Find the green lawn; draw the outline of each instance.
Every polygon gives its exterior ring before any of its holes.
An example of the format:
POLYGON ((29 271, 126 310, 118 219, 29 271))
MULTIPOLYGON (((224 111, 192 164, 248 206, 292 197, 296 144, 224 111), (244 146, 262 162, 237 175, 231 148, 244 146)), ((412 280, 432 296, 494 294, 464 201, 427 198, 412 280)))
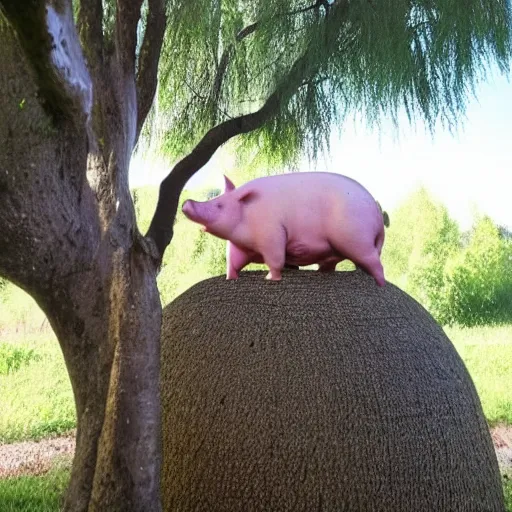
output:
POLYGON ((41 476, 25 476, 0 480, 0 510, 3 512, 52 512, 61 510, 60 504, 65 490, 69 480, 70 470, 67 468, 56 468, 41 476))
POLYGON ((512 512, 512 476, 504 476, 503 479, 504 490, 506 507, 507 512, 512 512))
POLYGON ((0 340, 0 443, 5 443, 29 439, 35 440, 69 431, 76 426, 76 417, 71 386, 59 345, 53 336, 47 335, 25 339, 0 340))
POLYGON ((487 420, 491 426, 499 422, 512 425, 512 325, 496 327, 486 327, 466 329, 456 328, 449 328, 445 329, 448 336, 454 344, 465 363, 478 391, 487 420))

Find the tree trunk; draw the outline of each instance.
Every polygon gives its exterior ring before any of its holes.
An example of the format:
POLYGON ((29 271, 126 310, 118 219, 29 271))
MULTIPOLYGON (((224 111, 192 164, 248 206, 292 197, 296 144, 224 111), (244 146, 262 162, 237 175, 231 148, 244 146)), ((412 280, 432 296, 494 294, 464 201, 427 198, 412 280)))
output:
MULTIPOLYGON (((78 421, 77 444, 70 485, 65 501, 65 511, 160 511, 159 487, 161 458, 159 373, 161 306, 157 289, 155 265, 137 228, 127 180, 129 160, 135 140, 137 112, 134 102, 134 82, 113 56, 108 66, 109 74, 94 76, 94 107, 90 114, 61 115, 55 105, 41 97, 41 91, 53 83, 43 83, 18 38, 0 15, 0 191, 0 273, 21 287, 34 297, 46 314, 59 340, 73 387, 78 421)), ((33 44, 41 44, 34 35, 33 44)))
POLYGON ((51 298, 39 301, 49 318, 61 344, 73 387, 76 403, 78 421, 77 444, 71 482, 66 501, 66 510, 154 510, 159 498, 160 443, 160 405, 158 383, 161 309, 151 261, 133 245, 127 248, 119 247, 114 252, 106 248, 106 254, 93 263, 96 268, 65 277, 54 288, 51 298))

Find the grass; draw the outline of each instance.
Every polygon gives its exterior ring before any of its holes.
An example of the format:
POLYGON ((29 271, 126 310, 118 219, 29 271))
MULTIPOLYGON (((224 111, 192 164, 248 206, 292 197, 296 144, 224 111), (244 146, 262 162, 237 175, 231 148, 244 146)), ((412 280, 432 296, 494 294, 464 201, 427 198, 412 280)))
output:
MULTIPOLYGON (((2 480, 0 480, 0 510, 3 512, 56 512, 60 510, 60 506, 61 500, 69 479, 69 469, 62 469, 56 468, 44 475, 36 477, 19 477, 2 480)), ((503 485, 506 507, 506 512, 512 512, 512 480, 507 477, 503 477, 503 485)))
POLYGON ((503 476, 503 486, 505 498, 506 510, 508 512, 512 512, 512 477, 507 476, 503 476))
POLYGON ((28 340, 14 337, 8 340, 0 340, 0 368, 9 370, 0 373, 0 444, 30 439, 35 440, 67 432, 76 427, 76 416, 71 386, 60 348, 55 338, 50 334, 32 337, 28 340))
POLYGON ((446 328, 445 331, 465 363, 476 387, 481 400, 485 416, 491 426, 500 423, 512 424, 512 325, 485 327, 467 329, 459 328, 446 328))
POLYGON ((61 504, 62 498, 69 481, 70 473, 70 469, 57 467, 42 476, 24 476, 0 480, 0 510, 3 512, 55 512, 61 510, 61 504))
POLYGON ((6 375, 14 373, 20 369, 23 366, 29 365, 32 360, 40 360, 41 356, 37 354, 34 349, 28 349, 24 347, 19 347, 6 343, 2 343, 0 346, 0 375, 6 375))

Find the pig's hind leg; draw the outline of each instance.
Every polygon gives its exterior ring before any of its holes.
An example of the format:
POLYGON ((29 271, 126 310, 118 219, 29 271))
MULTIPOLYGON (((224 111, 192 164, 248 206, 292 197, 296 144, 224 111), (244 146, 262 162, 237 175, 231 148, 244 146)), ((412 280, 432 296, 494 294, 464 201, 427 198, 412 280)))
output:
POLYGON ((382 266, 379 255, 377 251, 375 251, 368 256, 363 258, 359 257, 352 260, 356 265, 360 267, 364 270, 374 278, 378 286, 385 287, 385 282, 383 266, 382 266))
POLYGON ((382 226, 375 237, 374 248, 368 251, 369 256, 360 261, 359 265, 371 275, 373 276, 378 285, 382 287, 385 286, 384 270, 380 258, 384 241, 384 226, 382 226))
POLYGON ((378 286, 385 286, 384 271, 380 259, 380 247, 376 246, 374 241, 365 240, 360 237, 354 237, 351 239, 345 238, 342 244, 334 240, 330 242, 334 249, 351 261, 357 266, 361 268, 374 278, 378 286))

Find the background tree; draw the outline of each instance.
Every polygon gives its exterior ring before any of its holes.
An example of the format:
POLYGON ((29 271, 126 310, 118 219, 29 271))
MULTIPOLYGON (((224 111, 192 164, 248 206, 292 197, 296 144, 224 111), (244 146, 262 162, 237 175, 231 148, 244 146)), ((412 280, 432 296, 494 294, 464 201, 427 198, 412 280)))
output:
POLYGON ((476 217, 470 231, 461 232, 458 225, 450 216, 446 207, 433 199, 423 187, 408 197, 404 203, 391 214, 393 222, 386 234, 386 242, 383 252, 383 261, 386 271, 386 278, 403 288, 415 298, 443 325, 457 324, 464 326, 487 325, 510 322, 512 318, 510 305, 512 300, 512 242, 507 235, 507 229, 496 225, 489 217, 476 217))
POLYGON ((512 302, 512 241, 503 236, 503 231, 488 217, 484 216, 476 220, 470 233, 468 245, 455 257, 448 261, 443 270, 444 274, 444 284, 438 304, 438 315, 441 322, 450 324, 457 323, 468 327, 479 325, 510 322, 512 318, 511 306, 512 302))
POLYGON ((245 134, 244 149, 251 155, 279 163, 305 152, 313 156, 328 143, 331 127, 340 126, 346 113, 359 112, 372 124, 385 115, 397 120, 402 107, 411 119, 424 118, 432 128, 438 119, 453 124, 464 109, 466 96, 490 60, 506 71, 510 57, 510 11, 506 0, 439 0, 355 2, 344 0, 291 1, 121 0, 0 0, 0 274, 26 290, 44 310, 61 344, 76 400, 78 428, 76 453, 65 508, 69 510, 159 510, 160 439, 159 352, 161 309, 156 283, 156 271, 170 241, 180 193, 187 180, 206 163, 220 146, 236 135, 245 134), (182 158, 162 183, 157 207, 145 238, 139 233, 128 185, 129 158, 141 134, 163 150, 182 158), (151 111, 159 78, 158 103, 151 111))
POLYGON ((383 251, 383 259, 386 270, 387 278, 409 292, 417 299, 438 319, 437 310, 444 293, 444 267, 448 259, 460 249, 460 232, 457 224, 449 215, 447 208, 433 199, 425 188, 421 188, 408 197, 406 201, 392 214, 392 224, 386 233, 386 241, 383 251))

